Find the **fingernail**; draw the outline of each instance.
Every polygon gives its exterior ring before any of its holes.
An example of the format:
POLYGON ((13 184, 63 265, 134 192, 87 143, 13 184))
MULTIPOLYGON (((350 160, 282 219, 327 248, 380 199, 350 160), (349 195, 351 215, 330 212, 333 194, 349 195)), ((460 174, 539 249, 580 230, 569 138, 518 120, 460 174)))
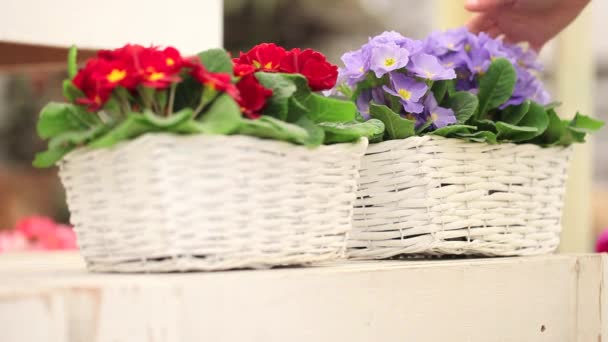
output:
POLYGON ((479 0, 467 0, 466 3, 466 5, 471 7, 475 7, 479 5, 479 0))

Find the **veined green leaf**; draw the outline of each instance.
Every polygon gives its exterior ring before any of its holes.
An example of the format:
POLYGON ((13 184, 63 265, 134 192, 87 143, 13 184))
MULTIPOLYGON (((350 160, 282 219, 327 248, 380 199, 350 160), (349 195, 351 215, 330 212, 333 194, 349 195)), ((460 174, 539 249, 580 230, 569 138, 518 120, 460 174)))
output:
POLYGON ((458 137, 463 138, 469 141, 483 143, 493 144, 497 144, 497 139, 496 135, 492 132, 486 131, 478 131, 480 132, 470 133, 456 133, 454 137, 458 137))
POLYGON ((396 113, 386 106, 373 103, 370 106, 370 115, 374 118, 380 120, 385 125, 385 136, 390 140, 407 138, 415 135, 415 121, 403 118, 397 113, 396 113))
POLYGON ((432 89, 432 91, 437 102, 437 103, 442 105, 442 103, 448 91, 448 82, 451 80, 444 80, 440 81, 437 81, 433 84, 432 89))
POLYGON ((442 106, 452 109, 457 119, 457 124, 463 124, 467 122, 474 114, 477 109, 478 105, 478 101, 477 97, 473 94, 469 92, 455 92, 446 99, 442 104, 442 106))
POLYGON ((534 135, 538 135, 538 129, 535 127, 519 126, 506 123, 502 122, 497 122, 496 125, 498 133, 497 139, 515 142, 526 140, 527 137, 534 137, 534 135))
POLYGON ((261 118, 254 120, 242 120, 241 124, 237 130, 238 134, 253 136, 261 138, 266 138, 292 142, 298 144, 305 144, 311 140, 308 132, 306 129, 294 124, 281 121, 269 116, 262 116, 261 118))
POLYGON ((504 109, 500 114, 500 121, 502 121, 509 124, 516 125, 521 121, 528 112, 530 108, 531 102, 530 100, 525 100, 522 104, 515 106, 510 106, 504 109))
POLYGON ((455 135, 456 134, 465 133, 463 134, 468 134, 472 131, 476 130, 477 128, 478 127, 468 125, 454 124, 456 125, 451 125, 440 128, 434 131, 430 132, 430 134, 445 137, 451 137, 455 135))
POLYGON ((483 119, 487 112, 498 107, 506 102, 511 96, 513 92, 517 78, 516 72, 511 62, 503 58, 499 58, 493 61, 485 75, 482 76, 479 81, 479 91, 478 95, 479 103, 478 111, 476 117, 479 119, 483 119))
POLYGON ((109 131, 110 127, 106 125, 100 124, 100 125, 90 128, 86 130, 70 131, 64 132, 50 139, 49 144, 49 150, 60 150, 66 147, 76 147, 84 145, 89 142, 109 131))
POLYGON ((236 131, 241 123, 241 112, 239 107, 232 97, 225 93, 220 95, 216 99, 197 121, 206 128, 204 133, 211 134, 230 134, 236 131))
POLYGON ((297 90, 296 85, 292 80, 279 73, 273 73, 257 72, 256 77, 263 86, 273 91, 273 95, 267 101, 263 114, 274 117, 280 120, 287 121, 288 119, 288 113, 292 114, 290 119, 296 121, 302 116, 305 111, 298 111, 298 115, 294 115, 299 108, 294 108, 294 112, 291 112, 290 105, 296 105, 288 103, 296 91, 297 90))
POLYGON ((37 125, 37 131, 39 136, 44 139, 47 139, 68 131, 79 130, 85 130, 101 122, 99 120, 94 113, 89 113, 76 105, 64 103, 50 102, 41 110, 39 119, 37 125))
POLYGON ((162 129, 172 127, 178 125, 187 120, 190 120, 193 116, 193 109, 187 108, 166 117, 160 116, 156 114, 151 111, 144 111, 143 116, 140 118, 153 126, 162 129))
POLYGON ((200 60, 207 70, 212 72, 219 73, 226 73, 232 76, 233 72, 233 64, 231 59, 228 53, 223 49, 217 48, 215 49, 210 49, 202 52, 198 54, 200 60))
POLYGON ((370 119, 369 121, 363 122, 359 122, 355 121, 346 123, 327 122, 318 124, 325 130, 326 136, 325 143, 335 143, 352 142, 357 140, 362 137, 366 137, 371 141, 377 141, 381 139, 384 133, 385 126, 382 121, 375 119, 370 119))
POLYGON ((299 126, 305 129, 308 133, 308 138, 302 143, 305 145, 311 147, 315 147, 320 145, 324 143, 325 137, 325 131, 318 125, 309 119, 307 117, 303 116, 295 123, 299 126))

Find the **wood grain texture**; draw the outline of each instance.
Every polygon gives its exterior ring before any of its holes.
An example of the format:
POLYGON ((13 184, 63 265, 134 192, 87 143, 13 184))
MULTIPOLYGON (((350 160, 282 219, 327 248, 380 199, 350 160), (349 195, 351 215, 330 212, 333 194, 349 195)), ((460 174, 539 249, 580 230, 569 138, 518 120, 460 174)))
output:
POLYGON ((0 257, 0 342, 56 341, 60 342, 151 341, 446 341, 599 341, 608 339, 606 328, 607 302, 605 291, 608 257, 597 255, 557 255, 540 257, 419 261, 352 262, 305 268, 256 271, 147 275, 89 274, 76 254, 18 255, 0 257))

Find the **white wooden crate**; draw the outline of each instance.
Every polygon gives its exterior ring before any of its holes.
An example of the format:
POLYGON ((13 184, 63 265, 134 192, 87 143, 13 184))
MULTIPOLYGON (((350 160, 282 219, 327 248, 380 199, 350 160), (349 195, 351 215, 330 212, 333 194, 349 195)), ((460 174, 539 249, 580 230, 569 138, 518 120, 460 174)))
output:
POLYGON ((519 341, 604 341, 608 339, 608 295, 604 289, 608 281, 608 257, 604 255, 557 255, 537 257, 425 261, 353 262, 315 267, 259 271, 147 275, 87 274, 77 254, 0 255, 0 342, 44 342, 234 341, 292 342, 305 341, 383 341, 519 341))

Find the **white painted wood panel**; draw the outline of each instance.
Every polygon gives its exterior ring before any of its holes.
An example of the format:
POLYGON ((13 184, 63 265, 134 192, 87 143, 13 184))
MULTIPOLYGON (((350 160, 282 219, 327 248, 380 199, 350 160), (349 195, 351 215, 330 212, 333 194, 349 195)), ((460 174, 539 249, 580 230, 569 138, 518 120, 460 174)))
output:
POLYGON ((2 0, 2 8, 0 12, 0 41, 4 41, 65 47, 75 44, 81 48, 113 48, 121 46, 128 42, 146 45, 150 44, 175 46, 185 54, 192 54, 210 48, 222 46, 223 24, 223 0, 179 0, 163 1, 141 0, 115 0, 93 1, 71 0, 2 0))
POLYGON ((0 256, 0 342, 57 341, 115 342, 164 341, 317 341, 483 341, 599 341, 602 333, 606 341, 607 300, 604 290, 608 257, 596 255, 558 255, 542 257, 462 260, 362 262, 277 270, 151 275, 88 274, 75 254, 59 254, 51 256, 0 256))

